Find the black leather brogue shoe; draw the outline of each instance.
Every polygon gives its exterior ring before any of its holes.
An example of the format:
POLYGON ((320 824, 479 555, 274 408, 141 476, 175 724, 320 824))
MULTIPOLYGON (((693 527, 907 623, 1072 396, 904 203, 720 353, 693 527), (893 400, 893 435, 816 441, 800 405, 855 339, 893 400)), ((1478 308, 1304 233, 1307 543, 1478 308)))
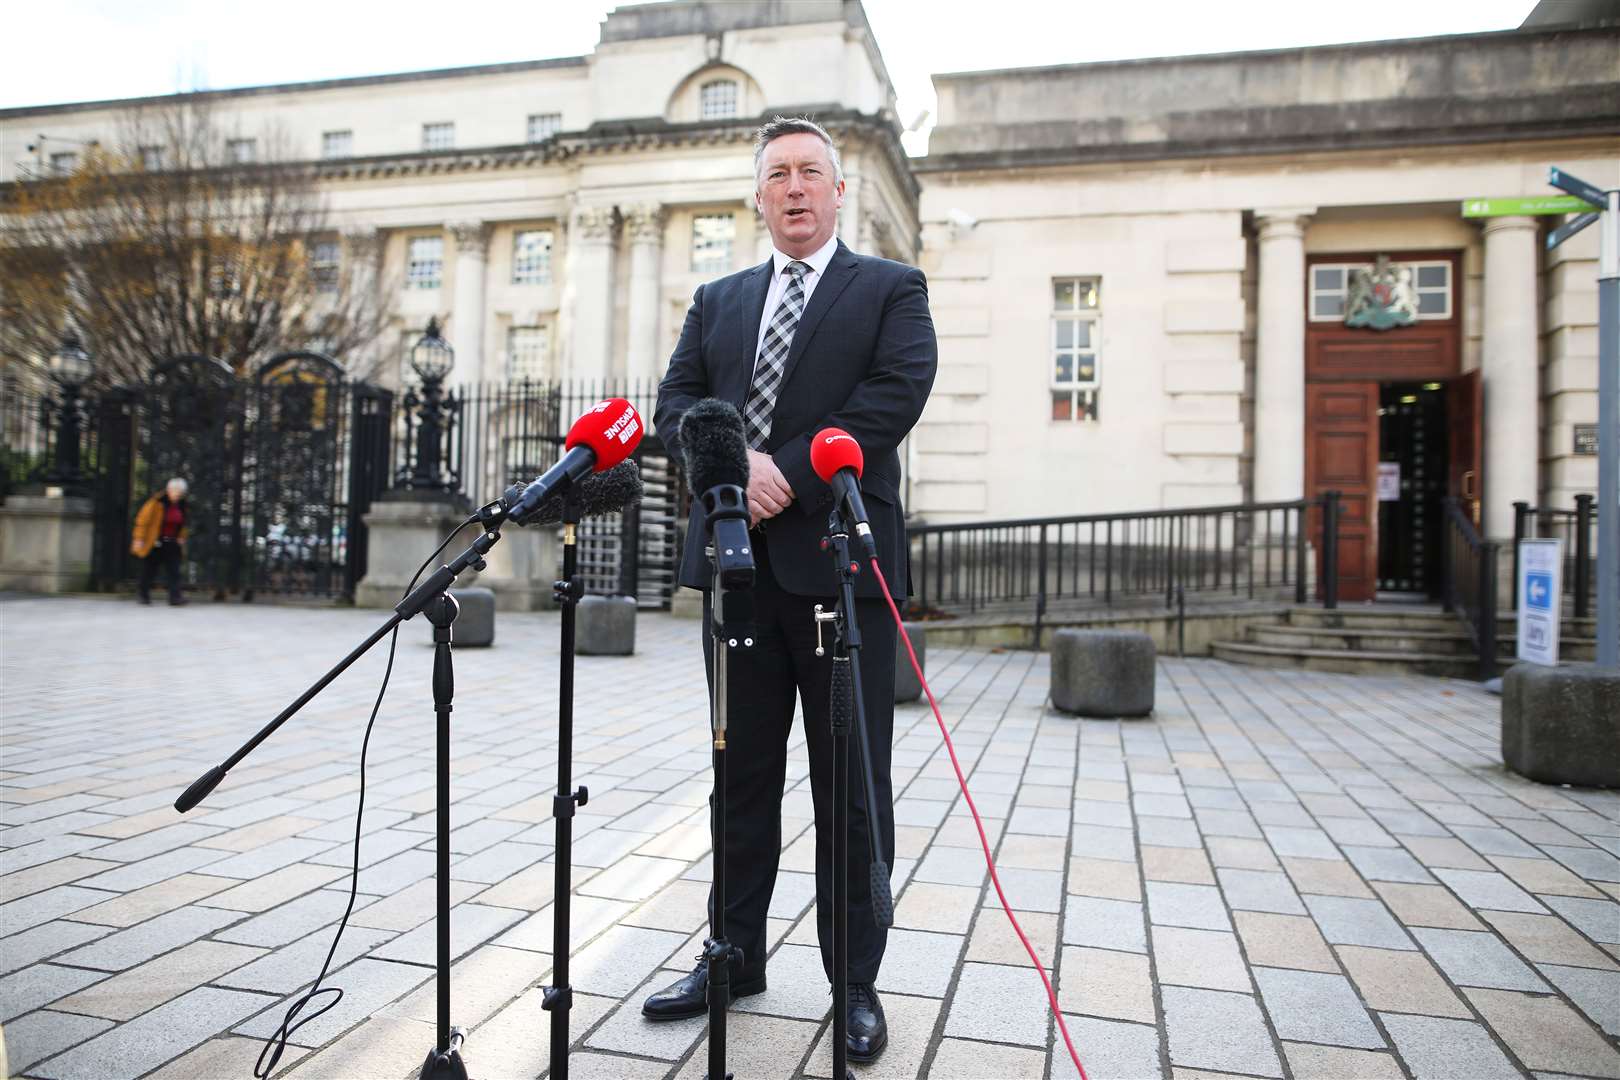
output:
POLYGON ((850 1059, 857 1062, 868 1062, 876 1059, 886 1047, 888 1037, 885 1014, 874 985, 867 983, 848 983, 847 988, 846 1008, 847 1012, 847 1052, 850 1059))
MULTIPOLYGON (((700 1016, 707 1013, 708 963, 700 954, 699 961, 690 974, 648 997, 643 1006, 643 1015, 654 1020, 674 1020, 700 1016)), ((756 995, 766 990, 766 979, 763 972, 755 976, 739 978, 734 974, 731 984, 731 1000, 756 995)))

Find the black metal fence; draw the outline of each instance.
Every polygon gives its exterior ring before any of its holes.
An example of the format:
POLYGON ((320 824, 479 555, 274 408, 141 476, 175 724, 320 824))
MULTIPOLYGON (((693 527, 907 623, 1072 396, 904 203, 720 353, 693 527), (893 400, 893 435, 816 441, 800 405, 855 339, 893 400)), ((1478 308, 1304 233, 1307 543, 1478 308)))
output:
MULTIPOLYGON (((14 382, 4 387, 0 397, 0 498, 28 487, 60 486, 62 398, 59 391, 48 391, 14 382)), ((96 402, 75 402, 78 415, 77 447, 69 447, 69 456, 82 474, 92 475, 101 465, 104 454, 100 429, 95 416, 96 402)), ((86 480, 68 486, 71 494, 90 494, 86 480)))
MULTIPOLYGON (((210 357, 182 356, 160 365, 143 385, 97 390, 81 404, 80 473, 75 492, 91 497, 95 515, 91 584, 115 590, 135 576, 139 565, 128 550, 133 519, 141 504, 173 475, 185 478, 191 487, 185 585, 217 597, 271 595, 346 599, 366 572, 369 542, 363 516, 385 490, 412 484, 422 441, 419 398, 346 379, 339 364, 317 353, 297 352, 275 356, 244 378, 210 357)), ((656 381, 554 383, 494 383, 455 387, 444 395, 438 421, 436 494, 467 507, 490 501, 514 482, 529 481, 556 463, 573 419, 604 397, 627 397, 650 424, 656 381)), ((581 580, 588 593, 636 595, 644 606, 666 607, 674 590, 685 490, 659 439, 651 433, 637 449, 647 497, 632 513, 585 520, 579 530, 581 580)), ((13 380, 0 404, 0 497, 11 491, 45 488, 56 474, 62 405, 58 391, 39 391, 13 380)))
POLYGON ((1515 611, 1518 606, 1519 557, 1517 541, 1528 538, 1556 538, 1561 540, 1563 592, 1578 619, 1592 616, 1596 593, 1596 530, 1597 512, 1594 495, 1586 494, 1575 495, 1575 508, 1532 507, 1527 502, 1515 502, 1513 550, 1512 605, 1515 611))
MULTIPOLYGON (((685 493, 678 472, 652 427, 657 381, 604 379, 567 382, 496 382, 460 385, 446 392, 440 451, 447 495, 472 507, 491 500, 512 484, 531 480, 556 464, 573 421, 601 399, 621 397, 632 402, 649 428, 636 453, 645 486, 644 502, 632 512, 588 519, 579 526, 579 579, 586 594, 635 596, 643 607, 667 608, 674 590, 685 493)), ((397 483, 405 484, 414 473, 421 448, 414 394, 407 392, 395 417, 391 458, 397 483)))
MULTIPOLYGON (((461 384, 447 392, 444 459, 451 490, 473 506, 497 496, 510 483, 530 480, 555 464, 569 428, 578 416, 603 398, 623 397, 632 402, 649 426, 658 384, 652 380, 584 380, 567 383, 526 381, 461 384)), ((416 417, 411 393, 406 394, 396 416, 393 461, 401 480, 410 474, 417 447, 416 417)))
MULTIPOLYGON (((1122 604, 1176 606, 1180 599, 1307 601, 1307 514, 1316 501, 1303 500, 1100 515, 920 526, 910 529, 914 613, 1034 615, 1037 636, 1044 621, 1063 609, 1122 604)), ((1322 554, 1332 566, 1337 533, 1329 529, 1322 554)))
POLYGON ((1495 677, 1497 662, 1497 571, 1499 544, 1483 539, 1457 499, 1449 497, 1444 500, 1444 516, 1442 526, 1442 609, 1455 614, 1474 645, 1481 679, 1495 677))

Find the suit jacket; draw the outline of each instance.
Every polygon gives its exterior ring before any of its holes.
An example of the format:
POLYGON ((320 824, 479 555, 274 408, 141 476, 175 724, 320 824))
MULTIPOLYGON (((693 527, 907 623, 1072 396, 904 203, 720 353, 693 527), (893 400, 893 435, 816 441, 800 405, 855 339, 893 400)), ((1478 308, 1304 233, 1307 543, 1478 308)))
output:
MULTIPOLYGON (((810 463, 810 437, 826 426, 840 427, 856 438, 864 453, 862 489, 885 577, 896 592, 908 584, 907 551, 897 446, 918 420, 936 375, 937 347, 923 272, 906 264, 853 253, 840 241, 800 320, 791 345, 765 451, 769 453, 795 493, 795 502, 764 525, 769 563, 782 590, 797 595, 832 596, 837 584, 828 555, 819 549, 833 503, 830 488, 815 475, 810 463)), ((680 419, 691 405, 708 396, 727 400, 741 411, 752 382, 759 328, 774 262, 768 262, 698 287, 658 394, 655 427, 676 461, 683 461, 678 435, 680 419)), ((712 583, 701 508, 693 505, 679 575, 680 584, 708 590, 712 583)), ((871 574, 857 578, 857 595, 881 596, 871 574)))

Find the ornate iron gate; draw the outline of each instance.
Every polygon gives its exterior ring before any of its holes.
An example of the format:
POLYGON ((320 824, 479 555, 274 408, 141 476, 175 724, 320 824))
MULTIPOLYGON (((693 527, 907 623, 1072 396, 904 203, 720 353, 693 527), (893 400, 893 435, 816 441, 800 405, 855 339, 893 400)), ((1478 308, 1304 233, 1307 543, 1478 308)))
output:
POLYGON ((95 470, 94 580, 98 588, 115 588, 136 574, 137 564, 128 552, 133 513, 172 476, 188 480, 190 518, 184 584, 219 598, 232 593, 250 600, 257 594, 349 599, 365 568, 364 514, 389 481, 391 393, 347 380, 340 365, 323 354, 301 351, 279 354, 262 365, 251 381, 239 380, 224 363, 204 356, 182 355, 159 366, 143 388, 105 393, 94 416, 102 449, 95 470))
POLYGON ((349 388, 352 400, 349 433, 348 494, 344 560, 344 595, 352 599, 357 584, 366 572, 369 547, 369 536, 364 517, 377 497, 387 490, 391 480, 391 435, 393 396, 389 391, 359 382, 349 388))
POLYGON ((168 479, 178 477, 188 481, 188 538, 183 566, 184 584, 219 598, 242 587, 243 535, 242 525, 244 396, 230 367, 218 359, 189 353, 160 364, 142 393, 139 407, 132 506, 137 507, 162 489, 168 479))
POLYGON ((333 360, 318 353, 300 351, 276 355, 260 367, 254 379, 251 416, 252 446, 246 473, 253 516, 246 597, 259 593, 339 596, 345 591, 349 521, 345 480, 348 418, 344 372, 333 360))

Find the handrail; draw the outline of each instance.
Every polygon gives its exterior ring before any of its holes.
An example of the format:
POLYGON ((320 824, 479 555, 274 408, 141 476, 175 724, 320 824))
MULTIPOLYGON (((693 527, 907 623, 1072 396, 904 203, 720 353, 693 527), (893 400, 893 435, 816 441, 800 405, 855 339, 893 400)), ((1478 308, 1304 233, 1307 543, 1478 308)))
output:
POLYGON ((1597 515, 1594 496, 1588 493, 1576 494, 1574 509, 1551 507, 1535 507, 1526 502, 1514 502, 1514 534, 1511 555, 1513 568, 1511 597, 1514 610, 1518 608, 1519 558, 1518 540, 1553 535, 1564 540, 1563 556, 1566 571, 1562 574, 1564 591, 1571 594, 1575 618, 1590 618, 1593 597, 1595 557, 1594 538, 1597 515))
POLYGON ((1478 673, 1481 680, 1495 677, 1497 665, 1497 617, 1496 606, 1498 543, 1483 539, 1457 498, 1447 497, 1444 501, 1444 535, 1441 546, 1444 565, 1442 576, 1442 610, 1455 614, 1473 643, 1478 661, 1478 673))
MULTIPOLYGON (((1321 505, 1330 540, 1322 545, 1323 566, 1337 563, 1332 498, 1031 518, 918 525, 910 528, 915 615, 971 615, 989 611, 1033 615, 1035 645, 1055 606, 1141 604, 1177 609, 1189 595, 1233 599, 1273 599, 1305 604, 1311 511, 1321 505)), ((1331 605, 1337 590, 1324 587, 1323 599, 1331 605)))
POLYGON ((1290 510, 1315 505, 1316 499, 1259 503, 1244 503, 1100 514, 1037 518, 1001 519, 990 521, 908 525, 907 530, 910 535, 992 527, 1007 528, 1098 523, 1189 514, 1211 514, 1254 511, 1290 510))

